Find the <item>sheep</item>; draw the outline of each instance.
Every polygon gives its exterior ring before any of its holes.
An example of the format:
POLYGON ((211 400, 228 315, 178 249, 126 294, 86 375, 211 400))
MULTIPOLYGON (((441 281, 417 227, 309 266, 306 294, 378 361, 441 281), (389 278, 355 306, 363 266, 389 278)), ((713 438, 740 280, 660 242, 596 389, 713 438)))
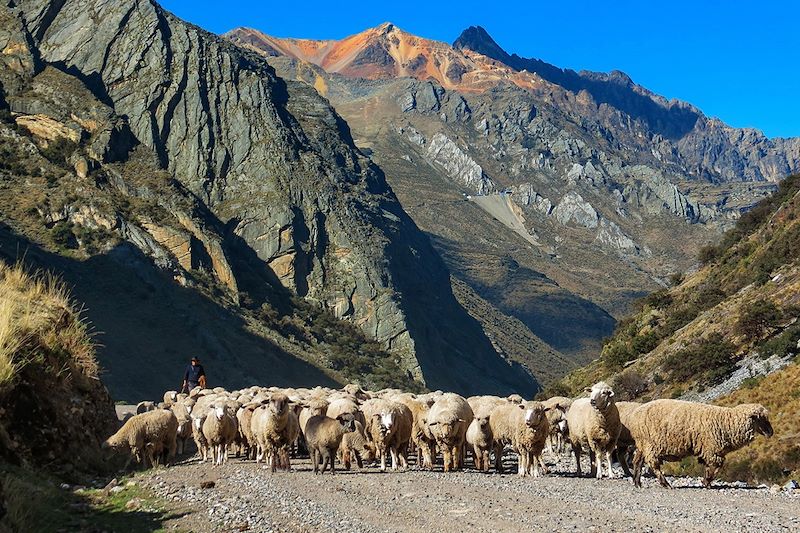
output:
POLYGON ((209 447, 208 442, 203 433, 202 428, 204 422, 207 417, 207 412, 195 417, 198 413, 195 409, 195 415, 192 416, 192 433, 198 452, 201 462, 206 462, 208 458, 209 447))
POLYGON ((568 438, 568 426, 566 422, 566 415, 573 400, 569 398, 561 396, 556 396, 541 402, 548 408, 547 415, 550 427, 549 437, 547 446, 548 450, 557 453, 563 453, 566 439, 568 438))
POLYGON ((415 399, 410 397, 400 396, 399 401, 405 405, 410 411, 412 416, 411 441, 416 448, 417 458, 417 466, 422 468, 433 469, 436 455, 436 442, 427 424, 427 417, 430 409, 428 405, 415 399))
POLYGON ((489 467, 489 454, 493 447, 493 437, 489 421, 491 412, 495 407, 509 403, 507 399, 501 398, 494 396, 473 396, 467 400, 473 412, 474 416, 468 427, 465 435, 467 446, 473 454, 475 466, 478 470, 488 471, 489 467))
POLYGON ((531 475, 539 478, 541 466, 541 473, 546 474, 548 470, 543 461, 542 454, 549 432, 549 422, 546 415, 551 408, 545 406, 541 402, 529 401, 521 404, 516 404, 517 409, 513 409, 510 422, 514 429, 512 444, 518 454, 518 475, 522 476, 531 475))
POLYGON ((156 410, 157 407, 154 401, 142 401, 137 404, 136 409, 136 414, 140 414, 151 411, 156 410))
POLYGON ((173 404, 170 409, 176 417, 178 422, 177 437, 177 454, 181 455, 185 452, 186 442, 192 435, 192 420, 190 415, 192 407, 180 402, 173 404))
POLYGON ((524 402, 525 401, 523 397, 521 395, 517 394, 511 394, 505 399, 509 402, 515 404, 520 404, 524 402))
POLYGON ((465 399, 459 395, 452 393, 446 393, 437 399, 428 414, 428 426, 437 446, 442 450, 444 465, 444 471, 457 470, 462 467, 463 450, 467 428, 474 417, 474 413, 465 399))
POLYGON ((313 465, 314 473, 323 473, 330 464, 331 474, 335 474, 335 456, 345 434, 352 432, 355 428, 353 415, 345 414, 336 419, 330 418, 324 415, 315 415, 309 418, 306 424, 304 434, 313 465), (322 462, 321 472, 317 469, 322 462))
POLYGON ((257 463, 265 459, 269 461, 273 473, 279 468, 290 470, 288 451, 289 446, 296 440, 299 433, 299 424, 297 416, 292 409, 288 397, 282 393, 273 393, 267 403, 256 409, 252 417, 251 424, 252 432, 257 442, 258 450, 256 457, 257 463))
POLYGON ((223 464, 227 461, 227 449, 229 444, 233 443, 238 431, 237 419, 231 414, 224 404, 220 403, 212 406, 202 425, 202 432, 212 453, 212 465, 219 466, 223 464))
POLYGON ((744 404, 730 408, 676 400, 663 399, 645 403, 628 415, 628 428, 637 448, 634 457, 634 484, 641 488, 641 472, 644 461, 652 469, 663 487, 672 488, 661 471, 662 462, 678 460, 690 456, 696 456, 699 463, 705 466, 703 486, 709 489, 718 469, 723 466, 726 454, 736 450, 751 442, 759 433, 769 438, 773 433, 766 408, 759 404, 744 404))
POLYGON ((571 443, 577 466, 577 474, 581 476, 580 456, 584 445, 588 447, 591 469, 591 474, 600 479, 603 474, 602 461, 606 461, 608 478, 613 478, 614 474, 611 465, 611 454, 614 450, 621 429, 618 409, 615 404, 614 391, 604 382, 599 382, 586 391, 590 394, 589 398, 581 398, 574 401, 567 414, 567 423, 571 443))
POLYGON ((168 408, 170 407, 178 401, 178 391, 168 391, 164 393, 163 400, 164 405, 168 408))
POLYGON ((400 403, 385 399, 370 399, 363 404, 362 408, 366 421, 366 436, 374 445, 381 462, 381 470, 385 472, 387 454, 391 455, 391 467, 394 471, 400 466, 405 469, 407 465, 406 453, 408 442, 411 436, 411 428, 413 424, 413 416, 408 408, 400 403))
POLYGON ((325 415, 328 409, 329 403, 327 400, 313 398, 302 404, 302 409, 299 415, 298 419, 301 431, 305 436, 305 425, 310 418, 314 416, 320 416, 325 415))
POLYGON ((245 448, 245 457, 249 459, 255 459, 255 455, 257 447, 257 443, 251 427, 253 412, 262 404, 253 402, 245 405, 238 410, 236 414, 240 436, 245 448))
POLYGON ((626 476, 632 477, 628 459, 631 451, 635 444, 628 427, 631 413, 643 404, 636 402, 630 402, 625 401, 616 403, 619 412, 620 422, 620 433, 617 441, 616 456, 626 476))
POLYGON ((108 438, 102 445, 103 449, 126 453, 128 457, 123 469, 127 469, 132 459, 141 464, 146 459, 145 465, 157 466, 159 462, 159 456, 165 451, 167 460, 172 459, 175 455, 177 446, 176 439, 178 424, 178 420, 172 412, 167 410, 155 410, 135 415, 126 421, 124 425, 113 435, 108 438))
POLYGON ((341 461, 345 469, 350 470, 354 458, 359 469, 363 468, 364 461, 371 461, 374 457, 374 449, 367 439, 364 426, 359 420, 353 420, 354 430, 344 434, 338 452, 341 461))

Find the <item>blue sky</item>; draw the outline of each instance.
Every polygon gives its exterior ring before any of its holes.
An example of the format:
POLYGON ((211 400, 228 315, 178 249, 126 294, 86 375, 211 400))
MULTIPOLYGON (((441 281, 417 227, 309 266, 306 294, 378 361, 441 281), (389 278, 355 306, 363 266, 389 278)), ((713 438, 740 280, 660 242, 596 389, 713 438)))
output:
POLYGON ((771 137, 800 136, 800 41, 797 29, 800 18, 800 2, 790 0, 753 2, 704 0, 663 2, 615 0, 555 2, 551 1, 487 2, 440 0, 436 2, 343 2, 308 0, 301 2, 242 0, 161 0, 163 6, 181 18, 219 34, 238 26, 249 26, 279 37, 341 38, 389 20, 410 33, 451 43, 469 25, 482 25, 507 52, 542 59, 561 67, 602 71, 618 69, 627 73, 638 83, 669 98, 678 98, 693 103, 706 113, 737 127, 757 127, 771 137))

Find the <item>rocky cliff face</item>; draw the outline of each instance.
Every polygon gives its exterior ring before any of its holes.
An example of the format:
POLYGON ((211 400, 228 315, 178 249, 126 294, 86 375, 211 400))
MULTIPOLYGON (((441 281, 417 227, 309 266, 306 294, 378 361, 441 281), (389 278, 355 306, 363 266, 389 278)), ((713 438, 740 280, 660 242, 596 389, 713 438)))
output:
MULTIPOLYGON (((411 376, 432 386, 472 392, 485 387, 496 390, 535 390, 536 383, 528 373, 501 360, 477 324, 454 299, 445 266, 389 190, 381 171, 355 148, 347 125, 319 95, 307 85, 281 79, 263 59, 173 17, 151 1, 29 1, 2 10, 3 78, 3 98, 18 125, 38 140, 63 138, 81 146, 73 155, 76 175, 95 172, 119 194, 153 205, 169 222, 112 216, 108 226, 181 280, 182 273, 201 266, 226 287, 232 301, 260 294, 263 280, 331 310, 338 317, 353 322, 392 353, 411 376), (268 267, 259 284, 235 270, 242 254, 268 267), (68 86, 81 105, 52 97, 68 86), (475 374, 492 376, 480 384, 473 383, 475 374)), ((72 214, 67 222, 81 224, 72 214)), ((81 206, 68 206, 69 214, 81 206)))
POLYGON ((234 30, 226 36, 245 48, 263 53, 283 76, 305 81, 326 95, 352 128, 356 142, 385 170, 389 183, 417 224, 428 233, 452 272, 501 313, 518 319, 550 345, 578 360, 595 357, 602 337, 610 333, 615 317, 624 316, 632 300, 664 284, 671 274, 692 267, 698 247, 717 238, 744 211, 775 189, 775 182, 798 167, 798 139, 768 139, 756 131, 733 129, 707 117, 690 104, 667 100, 636 84, 621 71, 608 74, 563 70, 541 61, 505 53, 481 28, 468 28, 452 47, 407 34, 394 26, 385 25, 342 40, 317 43, 322 56, 291 44, 305 41, 280 40, 249 30, 234 30), (353 43, 365 49, 375 46, 389 51, 388 68, 373 68, 369 77, 326 59, 327 51, 348 48, 348 58, 360 56, 359 68, 366 69, 369 57, 359 55, 353 43), (408 62, 441 65, 435 70, 401 69, 408 62), (458 76, 447 76, 445 65, 459 65, 458 76))

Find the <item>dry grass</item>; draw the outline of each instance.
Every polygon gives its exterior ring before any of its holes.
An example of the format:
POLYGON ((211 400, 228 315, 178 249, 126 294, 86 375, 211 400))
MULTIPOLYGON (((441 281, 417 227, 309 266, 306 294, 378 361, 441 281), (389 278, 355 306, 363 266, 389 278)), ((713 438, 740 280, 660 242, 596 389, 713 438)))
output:
POLYGON ((0 391, 13 384, 21 368, 33 362, 54 366, 56 373, 73 368, 90 377, 96 377, 98 371, 93 344, 86 325, 80 318, 80 314, 71 301, 69 291, 59 279, 47 273, 28 273, 20 263, 12 266, 0 262, 0 391))

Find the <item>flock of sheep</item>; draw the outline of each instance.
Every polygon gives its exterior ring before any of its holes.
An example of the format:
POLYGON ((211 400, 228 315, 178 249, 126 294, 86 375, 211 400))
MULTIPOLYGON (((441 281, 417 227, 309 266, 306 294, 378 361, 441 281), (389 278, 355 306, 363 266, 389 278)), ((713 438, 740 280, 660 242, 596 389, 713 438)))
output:
POLYGON ((155 466, 185 452, 187 440, 193 439, 202 460, 224 465, 230 453, 270 465, 271 471, 290 469, 291 456, 305 448, 312 460, 314 472, 334 472, 337 459, 349 470, 354 461, 361 469, 365 461, 379 460, 381 470, 407 468, 409 453, 416 453, 416 465, 432 470, 441 451, 444 472, 461 469, 467 452, 471 453, 476 469, 487 471, 492 467, 502 473, 502 455, 508 447, 517 454, 519 475, 536 477, 548 473, 542 455, 546 447, 560 454, 569 442, 581 475, 581 451, 588 451, 592 477, 614 477, 611 454, 615 453, 624 471, 640 487, 643 463, 647 464, 664 487, 670 487, 661 470, 662 463, 694 455, 705 468, 704 486, 709 487, 726 454, 747 444, 758 434, 773 435, 766 408, 755 403, 728 408, 675 400, 656 400, 648 403, 616 402, 613 390, 602 381, 586 391, 589 396, 576 399, 556 397, 543 401, 526 401, 518 395, 465 397, 452 393, 413 394, 394 389, 367 392, 352 383, 339 390, 252 387, 236 391, 196 388, 188 394, 166 392, 163 403, 141 402, 136 411, 102 446, 127 457, 126 467, 134 460, 155 466), (633 451, 633 474, 628 464, 633 451))

